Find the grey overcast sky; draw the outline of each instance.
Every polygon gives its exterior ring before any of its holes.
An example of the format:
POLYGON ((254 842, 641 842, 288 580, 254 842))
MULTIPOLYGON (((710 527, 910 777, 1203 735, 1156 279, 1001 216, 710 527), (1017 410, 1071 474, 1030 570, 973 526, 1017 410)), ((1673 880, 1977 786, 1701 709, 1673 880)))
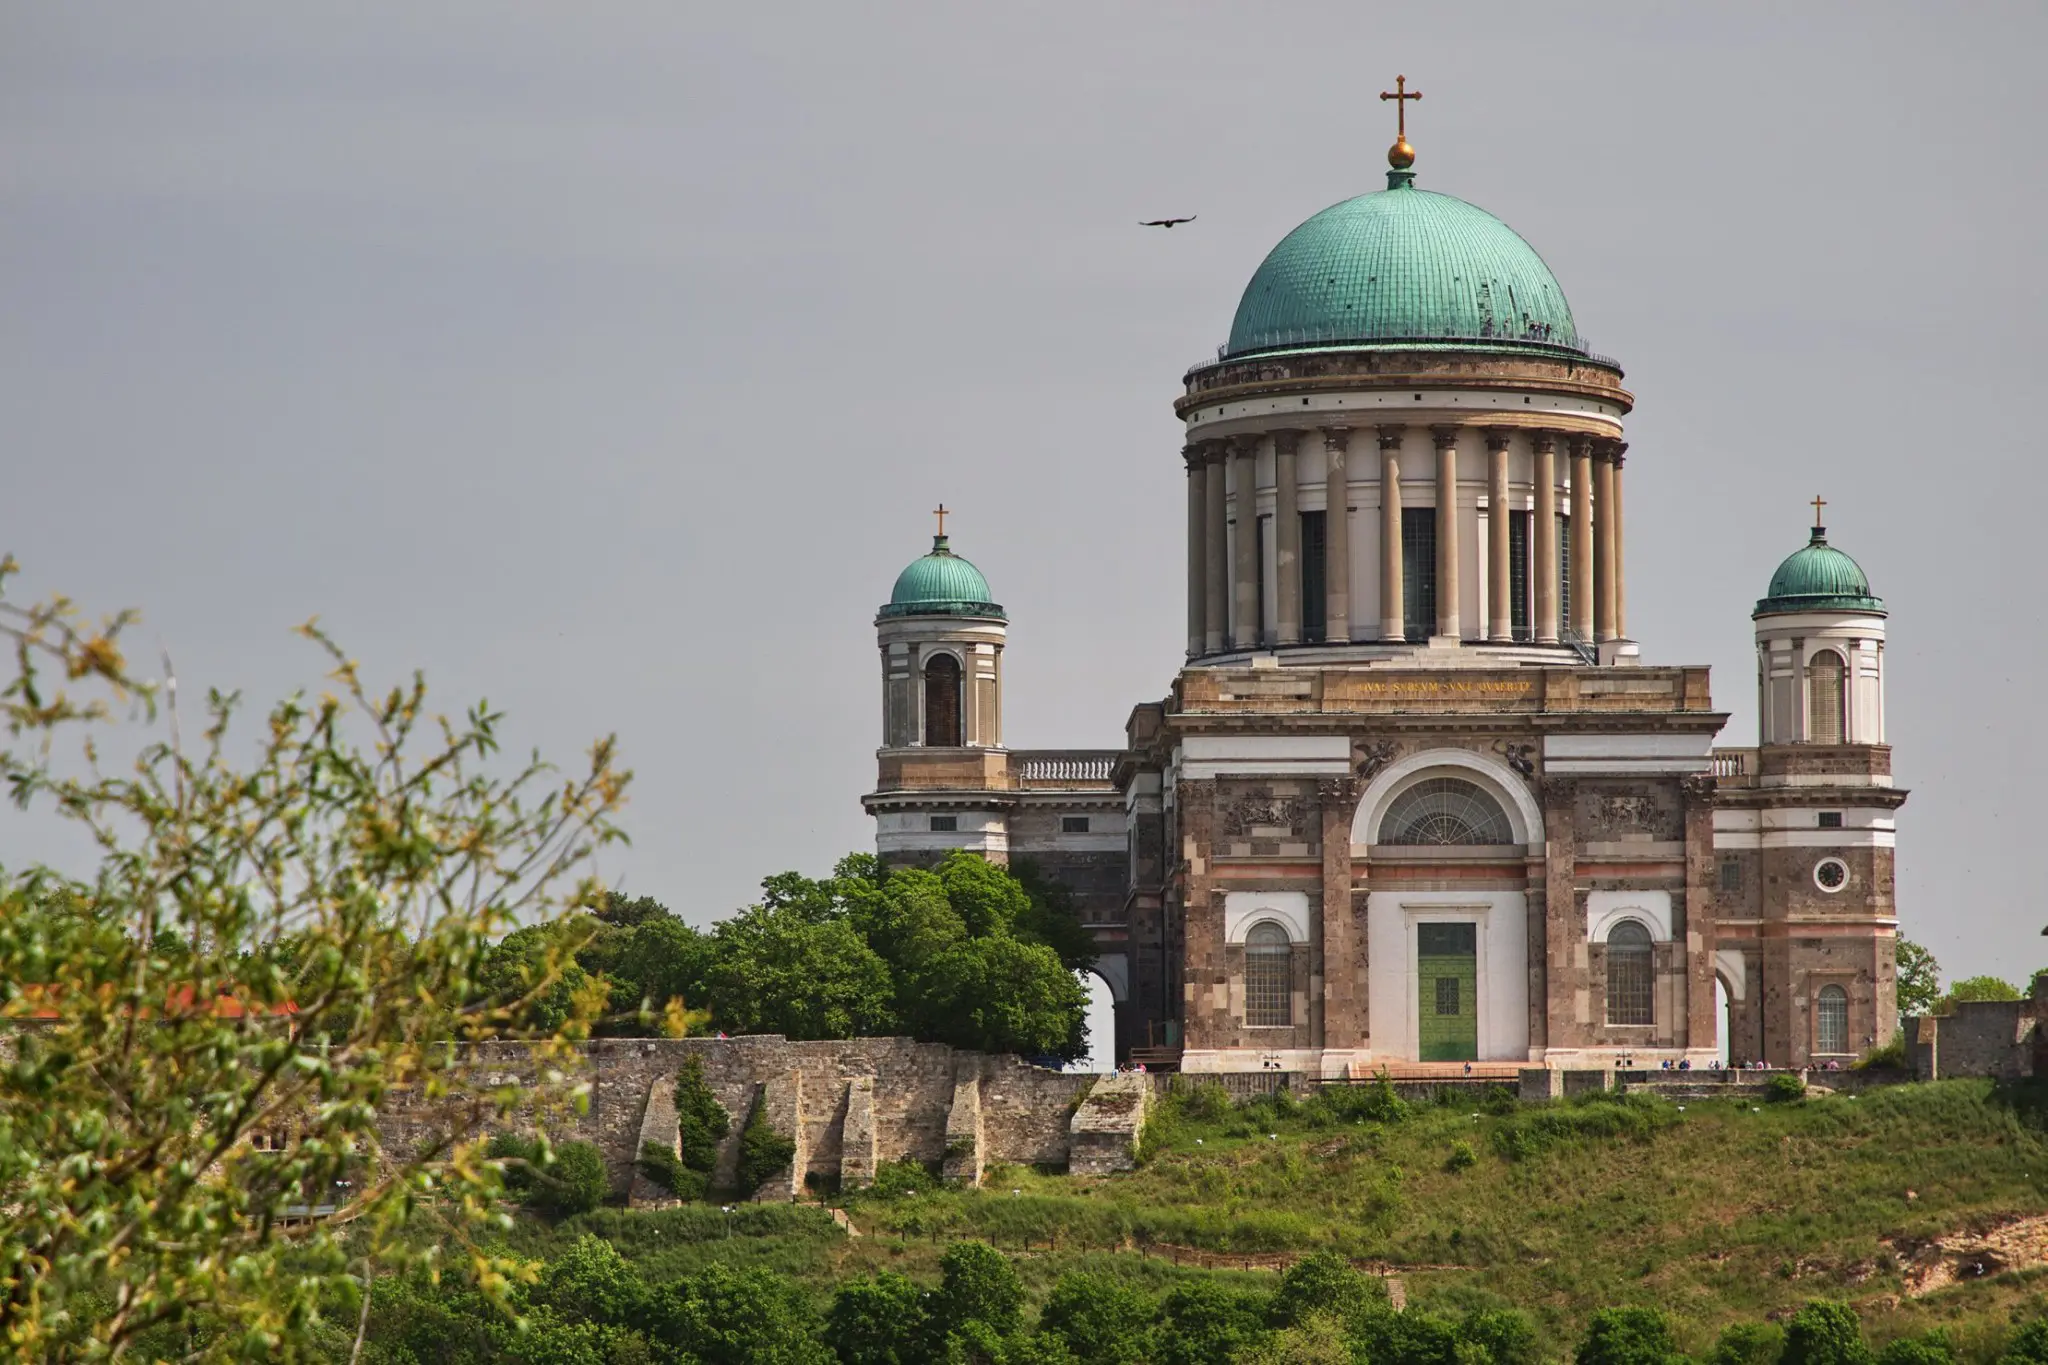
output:
MULTIPOLYGON (((1630 622, 1651 662, 1711 663, 1731 745, 1755 742, 1749 611, 1822 493, 1834 541, 1859 558, 1892 609, 1888 722, 1903 786, 1897 881, 1903 924, 1957 975, 2048 964, 2036 868, 2044 818, 2042 356, 2046 8, 2039 5, 1117 4, 9 4, 0 9, 0 541, 26 563, 25 589, 140 607, 186 678, 271 696, 318 679, 318 662, 287 628, 316 611, 377 674, 423 666, 449 704, 483 693, 510 712, 510 735, 563 756, 614 730, 639 778, 613 877, 704 921, 744 904, 766 872, 822 869, 871 837, 857 798, 872 780, 880 697, 870 618, 902 565, 927 547, 934 503, 1011 612, 1006 729, 1016 746, 1115 746, 1130 705, 1163 694, 1182 650, 1184 480, 1172 404, 1183 369, 1224 337, 1241 289, 1268 248, 1309 213, 1381 183, 1396 72, 1426 94, 1410 120, 1421 182, 1496 212, 1544 253, 1595 348, 1620 357, 1639 405, 1630 422, 1630 622), (1159 214, 1200 214, 1170 234, 1134 225, 1159 214)), ((21 816, 3 817, 0 858, 37 851, 21 816)))

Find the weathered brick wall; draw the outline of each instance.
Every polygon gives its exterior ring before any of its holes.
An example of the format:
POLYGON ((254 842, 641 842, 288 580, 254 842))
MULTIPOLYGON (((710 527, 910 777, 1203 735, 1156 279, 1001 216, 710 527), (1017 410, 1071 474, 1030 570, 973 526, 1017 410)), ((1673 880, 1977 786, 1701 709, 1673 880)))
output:
MULTIPOLYGON (((795 1185, 807 1174, 862 1178, 878 1163, 908 1158, 934 1163, 945 1160, 957 1082, 972 1087, 981 1109, 982 1162, 1065 1165, 1070 1156, 1072 1109, 1093 1078, 1033 1067, 1013 1057, 979 1054, 901 1037, 794 1042, 777 1035, 752 1035, 728 1039, 596 1040, 580 1048, 581 1080, 591 1087, 587 1111, 555 1115, 548 1128, 556 1140, 581 1139, 599 1146, 617 1189, 632 1188, 634 1165, 653 1093, 670 1091, 686 1056, 700 1055, 706 1081, 733 1120, 714 1178, 729 1183, 736 1167, 740 1131, 758 1103, 773 1125, 797 1137, 802 1169, 791 1174, 795 1185), (858 1082, 862 1094, 853 1106, 854 1149, 845 1147, 849 1108, 858 1082)), ((387 1145, 407 1149, 433 1132, 437 1115, 414 1094, 399 1094, 383 1105, 380 1121, 387 1145)), ((533 1070, 522 1043, 485 1043, 466 1048, 469 1061, 500 1083, 528 1084, 533 1070)))
POLYGON ((1975 1076, 2015 1079, 2035 1075, 2034 1064, 2041 1000, 2025 999, 2018 1001, 1963 1002, 1956 1005, 1951 1015, 1908 1018, 1905 1029, 1909 1063, 1918 1079, 1975 1076))

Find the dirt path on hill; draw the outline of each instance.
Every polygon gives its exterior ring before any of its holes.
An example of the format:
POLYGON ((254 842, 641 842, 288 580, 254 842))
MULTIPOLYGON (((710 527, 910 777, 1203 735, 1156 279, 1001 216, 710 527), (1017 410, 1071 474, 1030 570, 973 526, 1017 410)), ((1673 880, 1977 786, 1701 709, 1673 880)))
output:
POLYGON ((2048 1214, 2021 1217, 1982 1233, 1960 1233, 1924 1241, 1897 1240, 1887 1244, 1899 1259, 1908 1297, 1919 1297, 1953 1284, 2003 1272, 2048 1264, 2048 1214))

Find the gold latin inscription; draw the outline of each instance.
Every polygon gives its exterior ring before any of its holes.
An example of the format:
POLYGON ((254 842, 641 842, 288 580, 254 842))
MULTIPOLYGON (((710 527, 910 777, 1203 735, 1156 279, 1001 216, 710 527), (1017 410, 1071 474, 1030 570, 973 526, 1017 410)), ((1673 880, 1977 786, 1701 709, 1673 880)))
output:
POLYGON ((1498 697, 1525 697, 1537 694, 1534 680, 1482 680, 1418 679, 1397 681, 1361 681, 1351 684, 1348 689, 1363 695, 1409 698, 1498 697))

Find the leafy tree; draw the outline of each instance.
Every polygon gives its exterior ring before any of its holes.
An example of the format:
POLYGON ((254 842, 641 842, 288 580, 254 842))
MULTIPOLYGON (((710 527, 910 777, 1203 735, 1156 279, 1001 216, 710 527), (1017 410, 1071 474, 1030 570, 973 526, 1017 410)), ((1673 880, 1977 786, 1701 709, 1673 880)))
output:
MULTIPOLYGON (((1467 1347, 1482 1354, 1493 1365, 1537 1365, 1543 1358, 1535 1328, 1525 1313, 1513 1308, 1481 1308, 1467 1315, 1459 1328, 1459 1340, 1467 1347)), ((1461 1362, 1467 1353, 1461 1351, 1461 1362)))
POLYGON ((1945 1334, 1938 1329, 1923 1336, 1896 1338, 1875 1354, 1876 1365, 1952 1365, 1955 1355, 1952 1345, 1945 1334))
POLYGON ((1940 966, 1931 951, 1915 942, 1900 936, 1895 946, 1897 1012, 1901 1016, 1924 1016, 1933 1012, 1942 995, 1940 984, 1940 966))
POLYGON ((1681 1357, 1663 1312, 1647 1307, 1631 1306, 1604 1309, 1594 1315, 1574 1358, 1577 1365, 1668 1365, 1681 1357))
POLYGON ((1808 1303, 1793 1316, 1787 1325, 1781 1365, 1864 1365, 1872 1356, 1862 1339, 1860 1322, 1853 1308, 1840 1302, 1817 1300, 1808 1303))
POLYGON ((972 1240, 953 1243, 941 1259, 941 1285, 937 1295, 936 1314, 944 1331, 957 1333, 969 1322, 985 1323, 998 1337, 1011 1335, 1020 1327, 1025 1289, 1011 1261, 989 1244, 972 1240))
POLYGON ((1993 975, 1980 975, 1963 979, 1952 984, 1946 999, 1953 1003, 1988 1001, 1996 1002, 2016 1001, 2022 998, 2020 990, 2007 981, 1993 975))
POLYGON ((648 1294, 640 1276, 609 1241, 586 1233, 545 1267, 534 1297, 556 1309, 567 1321, 629 1326, 645 1312, 648 1294))
POLYGON ((2048 1365, 2048 1318, 2036 1318, 2019 1327, 2008 1339, 2000 1365, 2048 1365))
POLYGON ((1371 1313, 1353 1326, 1353 1341, 1362 1346, 1366 1360, 1398 1361, 1405 1365, 1458 1365, 1459 1355, 1456 1323, 1442 1315, 1418 1309, 1400 1312, 1385 1311, 1371 1313))
POLYGON ((692 1052, 685 1059, 679 1071, 674 1093, 674 1104, 678 1119, 680 1153, 683 1164, 692 1170, 708 1174, 715 1168, 719 1145, 730 1134, 730 1116, 704 1078, 702 1056, 692 1052))
POLYGON ((649 1317, 657 1337, 686 1358, 707 1365, 831 1365, 832 1354, 820 1341, 823 1324, 803 1290, 783 1277, 765 1269, 738 1270, 715 1263, 695 1276, 673 1281, 655 1294, 649 1317))
POLYGON ((866 1279, 853 1280, 839 1286, 827 1316, 824 1338, 842 1365, 922 1365, 933 1358, 931 1338, 933 1328, 925 1303, 927 1292, 901 1273, 886 1270, 866 1279))
POLYGON ((521 1103, 560 1104, 568 1086, 551 1079, 596 1007, 579 995, 560 1018, 536 1022, 529 1007, 563 979, 567 965, 551 944, 525 963, 532 971, 493 996, 479 976, 491 941, 520 921, 548 924, 593 893, 574 884, 594 848, 613 840, 626 783, 605 740, 575 777, 499 758, 501 716, 483 704, 456 716, 435 715, 422 679, 377 692, 325 634, 303 627, 333 665, 328 694, 286 698, 245 728, 239 696, 212 692, 182 723, 174 685, 139 680, 120 651, 130 615, 89 624, 65 601, 23 607, 4 598, 13 563, 0 564, 0 634, 14 644, 12 678, 0 687, 0 775, 18 804, 78 823, 98 861, 78 876, 39 866, 0 872, 0 1017, 39 1016, 0 1075, 0 1341, 19 1357, 61 1361, 131 1352, 145 1337, 190 1326, 192 1359, 290 1359, 327 1339, 322 1307, 356 1300, 355 1284, 429 1259, 452 1263, 506 1298, 508 1265, 472 1244, 503 1173, 467 1135, 521 1103), (538 1078, 522 1092, 464 1071, 450 1040, 528 1029, 538 1078), (375 1106, 403 1087, 423 1097, 406 1147, 385 1148, 375 1106), (336 1202, 338 1217, 284 1230, 290 1208, 336 1202), (136 733, 133 758, 103 770, 94 757, 136 733))
POLYGON ((1016 918, 1012 930, 1018 937, 1051 947, 1070 970, 1083 971, 1093 966, 1098 956, 1093 936, 1082 923, 1070 889, 1045 874, 1031 859, 1013 860, 1009 870, 1026 893, 1028 904, 1016 918))
POLYGON ((590 912, 594 917, 608 926, 629 929, 645 923, 674 917, 667 906, 650 896, 629 897, 618 891, 607 891, 594 901, 590 912))
POLYGON ((968 939, 938 954, 917 978, 923 994, 912 1017, 919 1025, 919 1035, 967 1049, 1049 1056, 1072 1060, 1087 1051, 1085 1021, 1086 989, 1050 948, 1006 937, 968 939))
POLYGON ((1133 1365, 1145 1359, 1151 1346, 1153 1307, 1144 1296, 1118 1280, 1098 1274, 1071 1271, 1059 1277, 1041 1310, 1039 1334, 1052 1337, 1074 1356, 1093 1365, 1133 1365))
POLYGON ((1783 1351, 1784 1331, 1777 1324, 1769 1322, 1736 1323, 1724 1330, 1707 1356, 1708 1365, 1776 1365, 1783 1351))
POLYGON ((520 1197, 525 1206, 556 1217, 566 1217, 596 1209, 609 1192, 609 1180, 602 1156, 592 1143, 572 1140, 554 1147, 539 1139, 530 1139, 503 1133, 491 1139, 486 1153, 503 1164, 505 1186, 520 1197))
POLYGON ((1158 1365, 1226 1365, 1264 1340, 1268 1295, 1231 1289, 1209 1279, 1183 1284, 1164 1297, 1154 1353, 1158 1365))
POLYGON ((1323 1251, 1302 1258, 1283 1272, 1269 1309, 1272 1324, 1281 1327, 1297 1326, 1322 1315, 1347 1323, 1388 1306, 1389 1298, 1385 1284, 1377 1278, 1363 1275, 1338 1253, 1323 1251))
POLYGON ((1242 1353, 1238 1359, 1243 1365, 1353 1365, 1357 1358, 1337 1319, 1330 1316, 1312 1316, 1301 1324, 1272 1332, 1261 1342, 1242 1353))
POLYGON ((891 1003, 893 991, 888 967, 848 924, 837 919, 814 923, 794 908, 760 906, 719 924, 713 934, 713 961, 706 973, 704 1002, 723 1026, 735 1033, 781 1033, 796 1041, 888 1033, 895 1024, 891 1003))
POLYGON ((524 1000, 522 1013, 517 1022, 526 1027, 546 1032, 560 1031, 579 1011, 578 1001, 600 988, 574 959, 575 951, 589 938, 590 928, 580 917, 545 924, 527 926, 511 932, 487 951, 478 979, 487 998, 524 1000))
POLYGON ((708 1181, 703 1173, 688 1168, 673 1149, 654 1142, 642 1142, 635 1166, 651 1182, 681 1199, 690 1200, 702 1198, 708 1192, 708 1181))
POLYGON ((750 1196, 792 1164, 796 1144, 792 1138, 776 1131, 768 1121, 764 1109, 757 1104, 741 1134, 737 1176, 741 1190, 750 1196))

